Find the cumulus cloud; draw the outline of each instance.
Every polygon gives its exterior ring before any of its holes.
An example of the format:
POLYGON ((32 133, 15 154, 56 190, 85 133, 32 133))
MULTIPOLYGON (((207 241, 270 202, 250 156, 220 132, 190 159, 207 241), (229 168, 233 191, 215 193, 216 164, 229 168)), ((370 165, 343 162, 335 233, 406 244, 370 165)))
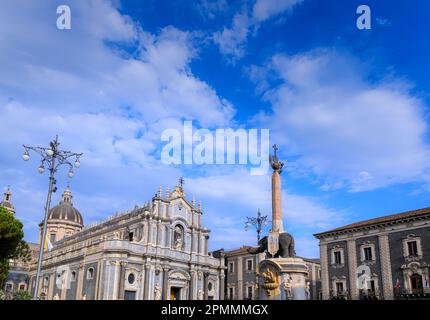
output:
MULTIPOLYGON (((37 226, 42 216, 45 195, 34 190, 46 190, 46 176, 38 176, 36 169, 39 164, 36 155, 27 163, 20 161, 23 143, 30 145, 45 145, 58 132, 62 148, 83 152, 82 166, 76 173, 71 186, 76 193, 75 202, 89 224, 118 210, 127 209, 150 199, 159 185, 169 185, 182 174, 179 169, 165 166, 158 161, 161 132, 166 128, 178 127, 183 119, 190 119, 200 126, 229 126, 235 111, 231 103, 219 96, 211 86, 194 75, 190 67, 191 62, 198 57, 195 34, 167 26, 156 33, 145 32, 139 24, 120 12, 119 2, 93 0, 89 1, 68 1, 72 14, 72 30, 56 30, 56 5, 52 2, 35 3, 26 1, 2 3, 0 14, 0 144, 5 151, 0 154, 0 185, 11 184, 18 214, 31 227, 25 235, 28 240, 37 241, 37 226)), ((54 197, 53 204, 57 202, 67 182, 66 172, 59 171, 57 176, 59 191, 54 197)))
POLYGON ((298 166, 316 175, 325 191, 345 186, 351 191, 360 191, 369 190, 397 183, 428 180, 429 148, 425 140, 428 129, 424 119, 424 106, 422 101, 411 93, 410 84, 393 77, 372 81, 368 81, 368 68, 348 55, 331 50, 317 50, 312 52, 290 56, 282 54, 275 55, 260 73, 253 72, 254 75, 266 75, 263 98, 272 103, 272 113, 261 116, 259 120, 272 124, 277 141, 288 145, 288 153, 299 157, 298 166), (282 82, 279 86, 267 88, 267 76, 282 82))

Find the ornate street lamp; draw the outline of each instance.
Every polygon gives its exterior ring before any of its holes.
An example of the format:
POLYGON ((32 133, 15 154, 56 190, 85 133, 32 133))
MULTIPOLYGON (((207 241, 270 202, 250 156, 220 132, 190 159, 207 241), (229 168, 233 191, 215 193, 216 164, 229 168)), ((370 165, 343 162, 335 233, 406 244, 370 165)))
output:
POLYGON ((268 225, 268 222, 267 215, 263 216, 261 214, 260 209, 258 209, 257 217, 247 217, 247 221, 245 223, 245 229, 247 232, 251 226, 255 227, 257 232, 257 244, 260 240, 260 235, 262 231, 263 227, 268 225))
POLYGON ((32 147, 24 145, 24 153, 22 157, 24 161, 28 161, 30 157, 29 151, 37 152, 42 158, 38 171, 42 175, 45 171, 45 165, 50 174, 49 179, 49 188, 46 203, 41 242, 39 248, 39 253, 35 287, 34 290, 33 299, 37 300, 42 263, 44 250, 44 243, 46 239, 46 233, 47 223, 50 206, 52 192, 56 192, 57 188, 56 185, 55 174, 58 168, 62 165, 67 165, 69 168, 68 175, 71 179, 73 176, 73 165, 70 160, 74 157, 74 166, 79 169, 80 165, 80 158, 83 153, 75 153, 68 151, 59 150, 58 134, 55 139, 56 140, 51 141, 49 147, 32 147))

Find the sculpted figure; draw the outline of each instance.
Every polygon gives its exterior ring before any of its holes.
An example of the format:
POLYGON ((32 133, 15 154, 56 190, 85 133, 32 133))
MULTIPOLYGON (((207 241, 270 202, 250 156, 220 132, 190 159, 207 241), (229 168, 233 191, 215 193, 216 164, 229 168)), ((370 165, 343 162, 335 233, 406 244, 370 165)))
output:
POLYGON ((161 294, 162 290, 159 284, 157 283, 154 288, 154 299, 157 300, 161 300, 161 294))
POLYGON ((305 290, 307 299, 310 300, 311 298, 310 286, 310 282, 306 282, 306 285, 305 290))
POLYGON ((204 299, 204 295, 203 290, 199 289, 198 292, 198 300, 203 300, 204 299))

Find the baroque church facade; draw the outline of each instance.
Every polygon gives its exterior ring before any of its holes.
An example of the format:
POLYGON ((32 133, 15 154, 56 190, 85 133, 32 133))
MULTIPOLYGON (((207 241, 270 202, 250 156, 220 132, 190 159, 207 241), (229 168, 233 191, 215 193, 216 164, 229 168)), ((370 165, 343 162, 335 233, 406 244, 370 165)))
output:
MULTIPOLYGON (((168 188, 164 195, 161 187, 151 201, 140 207, 109 217, 106 221, 90 226, 84 226, 83 217, 73 204, 71 191, 67 188, 63 194, 61 202, 50 210, 47 228, 47 238, 54 246, 44 253, 38 296, 42 299, 66 300, 185 300, 222 299, 224 290, 224 257, 215 258, 208 250, 208 245, 210 230, 202 226, 202 205, 187 199, 181 182, 171 193, 168 188)), ((29 270, 29 291, 34 291, 36 279, 36 263, 29 270)))

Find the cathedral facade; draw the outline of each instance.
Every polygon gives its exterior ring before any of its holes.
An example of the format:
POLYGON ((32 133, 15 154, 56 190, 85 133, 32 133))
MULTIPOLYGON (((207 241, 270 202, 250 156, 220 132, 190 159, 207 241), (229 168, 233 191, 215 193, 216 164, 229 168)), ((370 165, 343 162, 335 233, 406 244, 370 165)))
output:
MULTIPOLYGON (((54 247, 45 251, 40 279, 38 296, 42 299, 65 300, 143 300, 185 300, 222 299, 224 290, 224 258, 214 258, 207 248, 210 230, 202 226, 202 207, 193 200, 188 202, 181 183, 171 192, 167 189, 164 195, 161 188, 150 201, 143 206, 115 215, 100 223, 84 227, 82 215, 73 205, 71 192, 68 188, 63 194, 60 204, 51 209, 48 220, 47 237, 54 247)), ((29 270, 30 290, 34 290, 36 279, 36 264, 29 270)))

